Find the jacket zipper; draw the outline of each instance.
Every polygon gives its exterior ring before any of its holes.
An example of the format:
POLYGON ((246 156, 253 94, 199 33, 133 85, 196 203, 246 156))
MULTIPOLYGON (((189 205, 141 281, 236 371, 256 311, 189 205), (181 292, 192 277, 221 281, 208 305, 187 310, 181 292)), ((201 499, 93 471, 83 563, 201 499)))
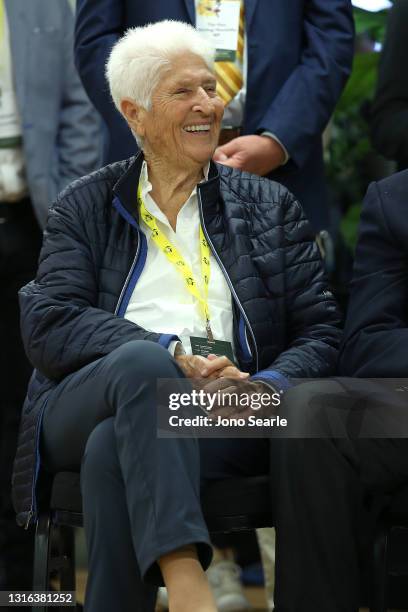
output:
POLYGON ((200 220, 202 225, 204 234, 219 265, 222 271, 233 296, 244 319, 246 326, 250 333, 254 348, 255 356, 256 371, 258 371, 258 351, 254 333, 251 325, 243 307, 237 295, 230 278, 209 236, 204 222, 203 209, 201 195, 199 188, 197 190, 199 205, 200 220))
POLYGON ((136 253, 131 266, 124 284, 121 291, 114 313, 116 316, 120 308, 121 302, 122 300, 128 285, 131 278, 139 256, 141 240, 140 241, 139 230, 138 233, 138 241, 136 253))
MULTIPOLYGON (((237 295, 230 278, 210 238, 204 222, 202 202, 200 190, 197 189, 200 219, 203 229, 204 234, 221 269, 237 305, 242 315, 246 325, 245 334, 246 335, 247 328, 250 333, 254 348, 255 356, 256 372, 259 366, 258 351, 255 336, 251 325, 243 307, 237 295)), ((137 250, 130 269, 119 297, 114 313, 116 316, 119 310, 122 300, 135 268, 140 252, 140 246, 141 240, 138 232, 138 241, 137 250)))
POLYGON ((26 522, 23 529, 28 530, 29 526, 30 526, 31 520, 34 514, 32 507, 33 509, 32 505, 28 513, 26 522))
POLYGON ((48 397, 44 402, 41 408, 38 418, 36 426, 36 458, 35 473, 33 478, 31 496, 31 504, 24 527, 25 530, 27 530, 34 516, 35 519, 37 513, 36 504, 35 490, 39 471, 39 464, 40 460, 39 451, 39 441, 41 429, 41 425, 42 419, 44 412, 48 399, 48 397))

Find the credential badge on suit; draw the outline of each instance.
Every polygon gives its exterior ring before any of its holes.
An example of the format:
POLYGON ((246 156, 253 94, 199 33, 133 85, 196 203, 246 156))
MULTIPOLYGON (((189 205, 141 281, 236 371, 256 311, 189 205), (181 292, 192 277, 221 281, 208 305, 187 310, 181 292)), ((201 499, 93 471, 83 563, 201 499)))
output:
POLYGON ((216 61, 220 61, 235 62, 238 45, 239 22, 240 12, 240 0, 199 0, 196 12, 196 28, 216 49, 216 61))

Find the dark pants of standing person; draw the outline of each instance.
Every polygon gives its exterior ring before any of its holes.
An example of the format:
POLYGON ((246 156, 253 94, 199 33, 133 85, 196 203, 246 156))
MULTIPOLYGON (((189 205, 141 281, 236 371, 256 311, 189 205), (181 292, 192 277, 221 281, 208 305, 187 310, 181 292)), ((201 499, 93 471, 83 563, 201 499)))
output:
POLYGON ((397 488, 408 485, 408 393, 394 393, 386 381, 339 379, 305 383, 289 391, 281 407, 281 414, 286 416, 291 425, 289 433, 295 437, 290 439, 273 440, 271 447, 271 482, 276 538, 275 612, 323 611, 328 612, 353 612, 359 609, 359 560, 368 561, 375 522, 397 488))
POLYGON ((0 358, 0 520, 0 590, 9 590, 13 589, 28 590, 32 589, 33 530, 27 531, 17 526, 11 500, 11 481, 12 467, 17 445, 17 437, 22 407, 32 369, 25 355, 20 333, 18 297, 17 293, 20 288, 35 277, 42 235, 32 210, 30 200, 26 199, 15 203, 0 203, 0 284, 1 288, 0 311, 0 337, 1 341, 0 358))
POLYGON ((200 483, 236 475, 247 476, 270 472, 277 538, 276 577, 276 612, 353 612, 358 609, 359 556, 361 545, 360 527, 367 523, 364 504, 365 492, 390 492, 408 478, 407 440, 361 440, 350 437, 357 429, 349 398, 337 381, 304 384, 288 392, 280 410, 291 424, 287 432, 294 439, 228 439, 158 438, 156 428, 156 378, 178 378, 182 373, 166 350, 150 342, 130 342, 66 378, 51 395, 44 415, 42 449, 44 464, 48 470, 78 469, 82 459, 81 477, 84 516, 90 567, 85 607, 88 612, 152 610, 154 593, 145 583, 161 584, 161 575, 156 561, 161 555, 191 543, 197 544, 199 558, 205 568, 211 558, 210 541, 200 508, 200 483), (318 439, 299 439, 300 435, 314 437, 318 439))

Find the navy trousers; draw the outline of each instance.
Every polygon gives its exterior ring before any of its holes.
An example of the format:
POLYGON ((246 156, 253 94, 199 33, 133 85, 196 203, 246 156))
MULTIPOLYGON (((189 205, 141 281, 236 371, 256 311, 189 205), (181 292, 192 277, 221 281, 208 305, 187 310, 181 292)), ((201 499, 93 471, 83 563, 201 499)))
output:
POLYGON ((271 445, 271 481, 276 544, 275 612, 357 612, 359 608, 359 584, 361 566, 371 561, 374 527, 379 515, 389 502, 391 496, 401 487, 408 485, 408 413, 407 394, 393 391, 388 381, 377 381, 339 378, 309 382, 289 390, 280 409, 291 425, 287 433, 293 437, 289 439, 275 439, 271 445))
POLYGON ((89 560, 89 574, 85 606, 87 612, 152 611, 155 592, 148 584, 161 585, 161 575, 156 561, 162 554, 195 542, 203 568, 208 566, 211 558, 210 541, 200 507, 200 487, 210 479, 270 473, 272 508, 277 534, 275 612, 351 612, 358 609, 359 560, 364 542, 369 543, 369 527, 376 515, 371 499, 388 495, 408 481, 408 438, 383 439, 381 432, 395 432, 395 422, 406 423, 405 396, 382 393, 382 389, 358 382, 349 390, 339 381, 323 381, 306 383, 288 391, 280 410, 291 425, 285 434, 293 439, 230 439, 158 438, 156 428, 156 378, 182 379, 182 372, 166 350, 150 342, 131 342, 66 378, 51 394, 44 416, 41 453, 46 468, 51 471, 80 469, 89 560))
POLYGON ((183 374, 167 350, 151 342, 133 341, 121 346, 109 355, 96 361, 64 379, 50 396, 43 420, 41 452, 45 468, 52 472, 81 469, 84 522, 88 549, 89 572, 85 608, 89 612, 152 610, 155 590, 147 585, 162 585, 162 577, 156 561, 160 556, 188 544, 196 544, 201 563, 205 569, 211 561, 212 549, 200 505, 200 486, 207 481, 235 475, 253 475, 267 472, 269 465, 268 441, 264 440, 221 440, 185 438, 165 439, 157 437, 156 387, 158 378, 184 379, 183 374))

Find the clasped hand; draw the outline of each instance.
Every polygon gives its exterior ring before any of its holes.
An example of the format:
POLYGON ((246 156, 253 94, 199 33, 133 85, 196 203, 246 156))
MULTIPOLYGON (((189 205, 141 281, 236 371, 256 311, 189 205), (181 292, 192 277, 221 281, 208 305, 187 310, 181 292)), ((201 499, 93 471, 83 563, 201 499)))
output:
POLYGON ((176 361, 183 371, 186 377, 194 379, 205 379, 212 380, 224 377, 236 380, 246 380, 250 375, 249 373, 240 371, 227 357, 223 356, 219 357, 211 353, 207 358, 197 355, 180 355, 176 357, 176 361))
POLYGON ((176 360, 186 377, 193 379, 193 387, 201 389, 210 394, 217 395, 220 401, 213 404, 210 416, 222 415, 228 417, 238 413, 242 417, 249 416, 252 412, 248 405, 240 406, 240 402, 234 403, 223 401, 223 397, 230 399, 233 393, 238 397, 244 394, 249 396, 255 393, 271 393, 271 389, 261 382, 248 380, 250 373, 240 371, 226 356, 217 357, 211 353, 207 358, 195 355, 177 355, 176 360))

